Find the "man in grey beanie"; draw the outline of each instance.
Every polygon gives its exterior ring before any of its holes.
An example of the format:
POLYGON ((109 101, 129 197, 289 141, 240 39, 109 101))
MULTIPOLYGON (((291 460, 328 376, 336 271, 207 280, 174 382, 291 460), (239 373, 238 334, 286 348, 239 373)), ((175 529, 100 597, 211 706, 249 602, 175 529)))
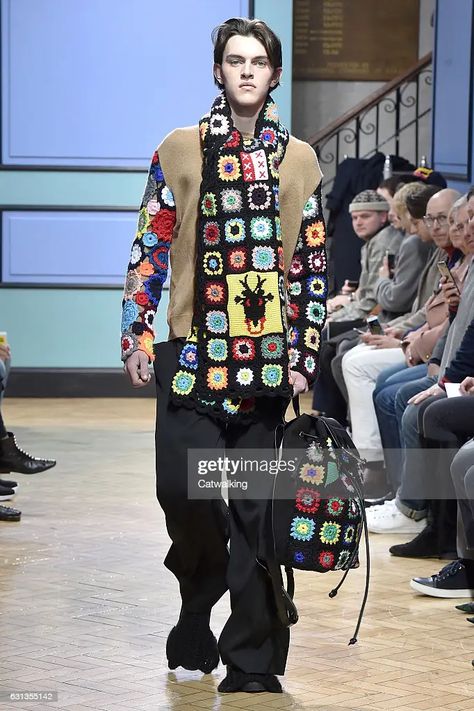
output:
POLYGON ((379 278, 379 269, 382 265, 383 259, 386 252, 397 254, 403 237, 403 233, 388 223, 389 204, 377 191, 369 189, 357 194, 349 206, 353 228, 357 236, 364 241, 361 251, 361 271, 358 288, 354 293, 337 295, 327 302, 328 312, 330 316, 329 321, 348 322, 366 318, 377 305, 375 286, 379 278))

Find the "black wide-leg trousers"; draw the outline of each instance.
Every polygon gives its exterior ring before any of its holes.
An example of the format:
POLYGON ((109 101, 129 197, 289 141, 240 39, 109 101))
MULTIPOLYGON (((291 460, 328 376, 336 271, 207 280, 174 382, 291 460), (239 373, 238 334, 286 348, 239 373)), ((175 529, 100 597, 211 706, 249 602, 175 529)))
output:
POLYGON ((272 544, 269 514, 269 502, 271 494, 271 476, 264 479, 263 488, 267 487, 265 498, 252 498, 239 491, 237 496, 230 489, 228 507, 217 489, 212 498, 192 499, 188 492, 188 449, 214 449, 216 459, 226 453, 231 457, 241 449, 274 449, 276 428, 281 422, 288 402, 280 398, 259 398, 259 420, 249 425, 228 424, 191 409, 170 404, 169 395, 184 338, 156 344, 154 364, 157 390, 156 450, 157 496, 165 514, 167 529, 172 542, 164 564, 178 579, 183 609, 189 612, 207 613, 226 591, 230 592, 231 614, 219 637, 219 649, 222 661, 248 673, 284 674, 289 643, 289 630, 278 622, 270 578, 256 559, 264 559, 272 544), (227 545, 230 537, 230 553, 227 545))

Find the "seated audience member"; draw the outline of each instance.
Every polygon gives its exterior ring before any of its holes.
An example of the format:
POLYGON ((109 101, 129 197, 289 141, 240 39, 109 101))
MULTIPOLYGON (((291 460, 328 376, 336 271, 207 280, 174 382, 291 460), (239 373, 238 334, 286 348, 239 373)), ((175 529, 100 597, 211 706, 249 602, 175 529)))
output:
MULTIPOLYGON (((418 592, 430 596, 445 598, 474 597, 474 439, 466 440, 474 436, 474 376, 464 378, 460 386, 461 397, 450 397, 431 403, 423 414, 423 431, 425 437, 454 449, 462 445, 451 462, 451 474, 457 501, 457 560, 445 566, 437 573, 429 577, 412 578, 411 587, 418 592)), ((448 477, 449 471, 443 473, 448 477)))
POLYGON ((351 321, 367 317, 377 306, 374 287, 378 280, 379 272, 384 256, 387 251, 397 255, 403 237, 403 233, 388 223, 389 203, 374 190, 366 190, 356 195, 349 206, 354 232, 364 243, 361 249, 361 273, 357 290, 348 294, 340 294, 327 301, 327 309, 332 321, 347 322, 347 331, 351 328, 351 321))
MULTIPOLYGON (((474 267, 472 260, 474 253, 474 189, 468 195, 468 220, 465 226, 465 241, 471 255, 471 262, 460 300, 451 289, 453 302, 459 302, 457 310, 445 338, 440 340, 435 348, 434 356, 441 355, 435 352, 440 344, 442 348, 439 371, 436 377, 428 376, 420 380, 407 383, 400 388, 395 398, 395 411, 400 424, 400 433, 403 452, 402 478, 395 502, 386 502, 384 507, 371 514, 372 520, 375 515, 387 519, 382 529, 395 531, 410 519, 423 519, 429 507, 429 523, 411 542, 390 547, 390 552, 394 555, 406 557, 418 557, 447 556, 453 548, 452 539, 454 534, 453 507, 448 504, 441 506, 438 500, 428 501, 416 498, 412 492, 420 490, 423 473, 427 465, 420 425, 426 408, 432 401, 446 396, 443 386, 446 381, 460 382, 474 370, 474 267)), ((450 289, 445 283, 443 289, 450 289)))
MULTIPOLYGON (((434 363, 430 357, 437 342, 447 330, 449 323, 449 300, 446 296, 447 287, 436 290, 419 313, 426 323, 419 328, 414 328, 418 322, 418 314, 395 327, 393 335, 402 339, 402 346, 405 350, 406 364, 385 369, 378 376, 373 394, 373 400, 383 448, 387 480, 392 492, 396 492, 400 484, 402 460, 399 425, 395 410, 395 399, 398 391, 403 384, 423 378, 428 375, 434 377, 438 374, 440 361, 434 363)), ((467 219, 467 199, 465 195, 454 204, 448 216, 449 236, 454 249, 449 264, 458 289, 462 291, 465 277, 472 257, 467 255, 467 248, 464 238, 464 224, 467 219)))
MULTIPOLYGON (((386 487, 383 465, 383 453, 375 410, 372 398, 377 378, 381 372, 390 366, 403 368, 407 365, 400 338, 384 335, 366 335, 361 337, 363 342, 343 355, 342 362, 342 373, 347 390, 353 439, 357 448, 368 462, 366 481, 367 489, 369 484, 379 491, 381 482, 386 487)), ((443 249, 450 245, 446 217, 454 202, 459 196, 455 191, 441 190, 430 198, 426 207, 428 217, 435 215, 434 223, 438 226, 443 222, 443 229, 432 230, 438 248, 443 249), (440 215, 444 215, 445 220, 441 220, 440 215)), ((418 291, 419 298, 413 305, 413 312, 417 313, 439 285, 439 273, 436 266, 433 270, 432 260, 427 264, 421 279, 418 291)), ((420 223, 416 228, 427 238, 420 223)), ((407 184, 406 188, 413 187, 407 184)))
MULTIPOLYGON (((351 330, 355 327, 364 325, 363 319, 353 322, 343 321, 334 323, 332 312, 327 319, 327 325, 323 335, 330 329, 337 332, 328 339, 323 339, 321 346, 319 360, 320 372, 318 380, 314 388, 313 401, 313 409, 344 422, 346 418, 347 408, 347 397, 344 384, 341 376, 335 378, 335 373, 340 374, 339 364, 345 352, 356 345, 358 341, 358 332, 351 330), (335 357, 339 359, 334 369, 332 364, 335 357)), ((423 281, 423 262, 416 259, 417 245, 420 240, 415 236, 415 243, 410 235, 402 239, 401 243, 397 240, 390 249, 398 255, 395 265, 394 278, 398 284, 405 284, 410 280, 410 290, 416 289, 419 280, 423 281), (412 264, 416 264, 416 275, 412 271, 412 264)), ((425 187, 414 183, 413 187, 404 185, 402 196, 394 203, 403 228, 411 229, 411 225, 405 209, 404 201, 408 195, 418 196, 422 201, 423 213, 429 198, 437 189, 431 186, 425 187)), ((375 275, 377 283, 380 275, 380 265, 375 275)), ((375 301, 375 310, 379 311, 379 306, 375 301)), ((373 273, 370 280, 373 285, 374 277, 373 273)), ((379 318, 384 319, 384 314, 379 314, 379 318)), ((338 317, 338 311, 334 316, 338 317)), ((406 285, 405 291, 409 290, 406 285)))
MULTIPOLYGON (((0 344, 0 474, 4 475, 13 472, 28 474, 40 473, 56 465, 55 460, 38 459, 33 457, 19 448, 16 443, 13 433, 7 431, 2 417, 1 408, 5 387, 8 376, 11 353, 8 345, 0 344)), ((0 478, 0 501, 10 500, 15 494, 18 485, 17 482, 0 478)), ((9 521, 19 521, 21 515, 19 511, 0 505, 0 520, 9 521)))

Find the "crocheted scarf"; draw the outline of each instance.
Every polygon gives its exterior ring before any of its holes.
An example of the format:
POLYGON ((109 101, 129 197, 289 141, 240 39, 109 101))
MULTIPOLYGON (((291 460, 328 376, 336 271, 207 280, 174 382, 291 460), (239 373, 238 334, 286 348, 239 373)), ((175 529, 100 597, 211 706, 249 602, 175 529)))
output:
POLYGON ((277 106, 269 95, 257 119, 254 137, 248 140, 234 127, 228 102, 224 93, 214 101, 210 113, 202 118, 199 125, 203 156, 203 166, 197 226, 195 294, 192 326, 180 355, 178 369, 172 382, 172 401, 176 404, 194 407, 228 421, 251 418, 257 396, 292 396, 289 380, 283 253, 279 212, 279 166, 285 154, 289 134, 278 118, 277 106))

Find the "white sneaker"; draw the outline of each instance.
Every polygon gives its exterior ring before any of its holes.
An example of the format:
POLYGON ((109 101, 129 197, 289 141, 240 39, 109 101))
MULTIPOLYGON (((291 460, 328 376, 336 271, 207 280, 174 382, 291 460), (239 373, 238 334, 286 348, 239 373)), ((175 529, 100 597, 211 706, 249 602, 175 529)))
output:
POLYGON ((378 513, 372 520, 368 521, 368 528, 369 532, 374 533, 418 534, 426 527, 426 519, 416 521, 402 513, 396 506, 388 507, 386 511, 378 513))
POLYGON ((366 509, 366 516, 368 522, 377 518, 381 515, 385 515, 396 507, 395 503, 395 499, 387 501, 382 504, 373 506, 366 509))

